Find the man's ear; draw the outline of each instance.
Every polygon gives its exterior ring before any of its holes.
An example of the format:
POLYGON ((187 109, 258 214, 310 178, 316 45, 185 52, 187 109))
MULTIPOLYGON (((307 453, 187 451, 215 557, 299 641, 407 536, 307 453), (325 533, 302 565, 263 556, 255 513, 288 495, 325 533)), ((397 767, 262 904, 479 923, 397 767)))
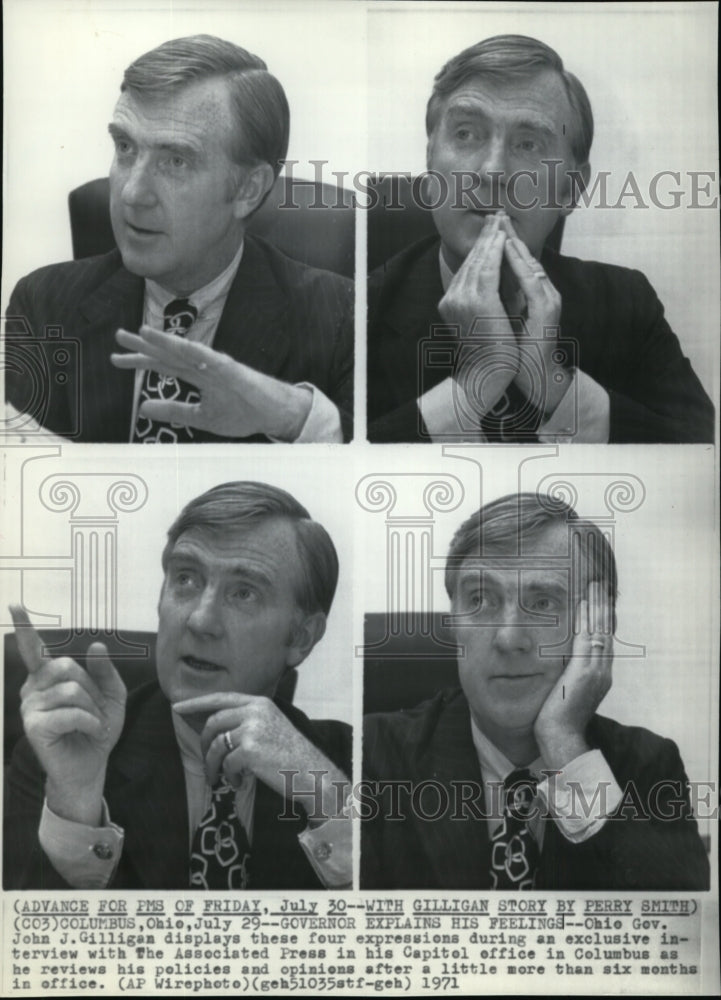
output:
POLYGON ((242 172, 238 187, 233 197, 234 205, 234 212, 237 219, 241 220, 246 218, 257 209, 274 184, 275 176, 272 167, 267 163, 261 163, 251 167, 241 167, 242 172))
MULTIPOLYGON (((574 172, 580 174, 582 182, 582 188, 577 185, 572 186, 574 195, 572 202, 569 198, 569 203, 561 209, 561 216, 569 216, 576 206, 578 194, 587 187, 591 173, 591 167, 589 162, 586 162, 576 167, 574 172)), ((569 181, 569 194, 570 196, 571 186, 569 181)))
POLYGON ((323 637, 326 627, 326 615, 320 611, 309 615, 305 615, 298 620, 290 637, 286 657, 286 665, 288 669, 298 666, 310 653, 316 644, 323 637))

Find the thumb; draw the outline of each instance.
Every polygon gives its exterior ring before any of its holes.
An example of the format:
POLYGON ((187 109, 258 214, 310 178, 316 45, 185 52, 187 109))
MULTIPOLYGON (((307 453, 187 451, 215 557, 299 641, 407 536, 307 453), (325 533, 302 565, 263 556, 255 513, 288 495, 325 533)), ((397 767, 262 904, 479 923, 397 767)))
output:
POLYGON ((88 649, 86 665, 87 672, 97 686, 104 698, 114 702, 125 703, 127 692, 124 683, 117 670, 109 657, 106 645, 101 642, 93 642, 88 649))
POLYGON ((140 408, 139 415, 158 422, 177 424, 188 426, 199 426, 196 418, 197 404, 184 403, 172 401, 148 400, 140 408))

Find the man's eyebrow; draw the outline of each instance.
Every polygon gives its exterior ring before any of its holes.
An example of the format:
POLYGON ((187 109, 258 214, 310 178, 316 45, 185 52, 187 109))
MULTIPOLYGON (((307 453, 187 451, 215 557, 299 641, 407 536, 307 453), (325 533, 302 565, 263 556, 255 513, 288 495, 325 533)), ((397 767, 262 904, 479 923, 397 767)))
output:
MULTIPOLYGON (((448 117, 453 119, 474 118, 489 118, 488 110, 473 102, 459 101, 448 106, 446 110, 448 117)), ((534 131, 552 138, 556 135, 556 131, 548 120, 538 117, 527 117, 511 123, 514 129, 534 131)))
POLYGON ((522 130, 531 131, 551 138, 556 136, 557 132, 552 126, 543 120, 539 119, 522 119, 512 125, 518 131, 522 130))
MULTIPOLYGON (((196 145, 190 142, 185 142, 178 140, 154 142, 150 144, 152 148, 171 153, 181 155, 188 159, 200 159, 203 154, 203 150, 200 145, 196 145)), ((115 141, 120 140, 134 141, 125 129, 113 122, 108 124, 108 132, 115 141)))
POLYGON ((129 137, 126 131, 114 122, 110 122, 108 125, 108 132, 113 139, 125 139, 129 138, 129 137))
POLYGON ((268 574, 261 570, 241 564, 229 568, 229 575, 234 578, 245 580, 258 585, 267 587, 273 585, 273 580, 268 574))
POLYGON ((450 117, 454 118, 477 117, 487 118, 487 113, 484 108, 472 102, 459 101, 449 105, 446 109, 446 114, 450 117))
MULTIPOLYGON (((273 585, 273 579, 263 570, 243 563, 239 563, 225 568, 225 572, 230 576, 236 579, 242 579, 258 585, 268 587, 273 585)), ((187 565, 203 568, 207 565, 202 558, 190 550, 181 549, 175 549, 169 556, 166 563, 169 568, 187 565)))
POLYGON ((568 581, 549 577, 544 579, 536 579, 524 584, 524 589, 532 593, 541 592, 555 594, 561 596, 567 596, 569 590, 568 581))

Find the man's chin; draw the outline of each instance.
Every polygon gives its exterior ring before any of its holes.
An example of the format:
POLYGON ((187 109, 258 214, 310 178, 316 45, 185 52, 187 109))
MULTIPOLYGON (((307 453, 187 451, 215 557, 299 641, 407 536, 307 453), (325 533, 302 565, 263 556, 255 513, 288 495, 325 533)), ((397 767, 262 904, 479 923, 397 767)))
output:
POLYGON ((165 270, 150 254, 144 253, 119 242, 119 248, 124 268, 130 273, 143 278, 148 278, 162 284, 162 278, 165 270))

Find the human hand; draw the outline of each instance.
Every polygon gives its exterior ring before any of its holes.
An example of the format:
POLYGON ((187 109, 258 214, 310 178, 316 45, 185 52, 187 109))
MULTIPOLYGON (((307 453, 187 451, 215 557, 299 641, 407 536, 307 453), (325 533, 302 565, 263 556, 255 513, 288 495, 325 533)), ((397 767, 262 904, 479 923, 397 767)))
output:
POLYGON ((589 749, 585 737, 586 727, 612 685, 613 640, 612 629, 612 612, 609 599, 597 580, 588 584, 588 600, 582 600, 577 610, 571 658, 546 699, 535 721, 534 734, 545 764, 553 768, 561 768, 589 749))
POLYGON ((518 336, 519 352, 519 365, 515 380, 516 385, 530 403, 547 415, 553 412, 569 387, 572 376, 559 360, 557 352, 558 336, 562 299, 540 263, 517 236, 511 222, 506 220, 507 238, 504 245, 505 258, 517 280, 526 300, 528 315, 522 331, 518 336))
POLYGON ((116 334, 117 343, 132 353, 111 355, 111 362, 120 369, 150 369, 163 376, 178 378, 198 388, 201 397, 198 403, 156 400, 148 400, 141 405, 139 415, 155 421, 194 427, 227 438, 244 438, 256 434, 262 434, 286 441, 294 441, 300 434, 312 404, 312 391, 307 387, 291 385, 259 372, 207 346, 156 330, 149 326, 141 326, 138 335, 119 328, 116 334))
POLYGON ((21 711, 25 733, 47 777, 46 795, 49 808, 63 818, 91 825, 99 824, 108 756, 118 740, 125 717, 126 688, 110 660, 104 643, 92 643, 88 650, 87 671, 69 657, 53 659, 45 657, 41 640, 23 608, 11 605, 19 652, 29 674, 21 689, 21 711))
POLYGON ((462 341, 453 378, 463 390, 480 417, 493 408, 517 373, 519 364, 519 348, 500 296, 500 278, 506 232, 503 227, 504 213, 499 212, 487 219, 473 247, 454 276, 437 309, 445 323, 459 326, 462 341))
POLYGON ((231 692, 220 692, 196 697, 175 703, 172 709, 187 719, 193 716, 206 716, 201 735, 201 745, 205 761, 207 780, 213 785, 223 772, 232 785, 239 787, 245 775, 251 773, 279 794, 298 802, 312 820, 321 821, 340 814, 347 793, 348 778, 319 749, 297 730, 270 698, 231 692), (283 775, 283 771, 291 771, 292 775, 283 775))

